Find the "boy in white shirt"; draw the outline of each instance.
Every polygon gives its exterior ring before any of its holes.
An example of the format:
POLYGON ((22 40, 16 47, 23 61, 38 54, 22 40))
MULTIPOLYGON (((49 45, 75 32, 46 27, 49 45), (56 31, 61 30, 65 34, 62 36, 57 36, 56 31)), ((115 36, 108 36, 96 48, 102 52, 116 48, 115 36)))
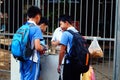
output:
POLYGON ((53 53, 56 53, 56 49, 58 52, 60 49, 60 47, 59 42, 60 42, 63 31, 61 28, 62 27, 57 27, 59 28, 56 28, 53 34, 51 41, 53 53))

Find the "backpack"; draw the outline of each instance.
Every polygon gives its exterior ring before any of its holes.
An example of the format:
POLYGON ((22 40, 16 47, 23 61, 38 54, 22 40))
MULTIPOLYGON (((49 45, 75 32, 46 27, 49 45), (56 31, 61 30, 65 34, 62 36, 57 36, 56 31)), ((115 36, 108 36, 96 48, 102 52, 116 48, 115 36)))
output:
POLYGON ((90 54, 87 47, 87 43, 85 39, 83 38, 79 32, 74 32, 71 30, 66 30, 73 35, 72 43, 72 47, 70 49, 69 54, 67 54, 66 58, 67 56, 67 60, 68 58, 72 64, 78 66, 76 67, 77 69, 80 73, 84 73, 88 71, 89 67, 90 60, 89 56, 90 58, 90 54))
POLYGON ((16 32, 13 36, 12 41, 10 46, 11 52, 13 56, 16 60, 23 61, 24 61, 29 59, 33 53, 34 49, 31 49, 31 45, 29 37, 29 29, 32 25, 33 26, 35 25, 31 23, 27 23, 23 25, 16 31, 16 32))

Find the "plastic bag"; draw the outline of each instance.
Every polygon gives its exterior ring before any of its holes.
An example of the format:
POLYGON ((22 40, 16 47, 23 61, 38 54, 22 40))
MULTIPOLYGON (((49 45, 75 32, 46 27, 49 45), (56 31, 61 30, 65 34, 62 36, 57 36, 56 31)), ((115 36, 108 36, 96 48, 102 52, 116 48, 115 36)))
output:
POLYGON ((103 57, 103 52, 101 48, 100 49, 100 45, 99 45, 97 40, 95 36, 94 38, 90 45, 88 49, 92 57, 95 58, 103 57))
POLYGON ((88 71, 85 73, 83 73, 82 78, 82 80, 97 80, 95 78, 95 74, 92 66, 90 66, 88 71))

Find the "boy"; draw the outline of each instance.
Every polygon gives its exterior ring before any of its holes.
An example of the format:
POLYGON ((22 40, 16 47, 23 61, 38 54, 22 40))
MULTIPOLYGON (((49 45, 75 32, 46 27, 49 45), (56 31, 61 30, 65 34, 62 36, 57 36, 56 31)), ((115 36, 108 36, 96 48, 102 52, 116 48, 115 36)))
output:
POLYGON ((42 33, 40 29, 37 25, 39 23, 41 16, 41 11, 38 7, 34 6, 32 6, 28 9, 27 14, 28 18, 29 16, 29 20, 25 23, 28 24, 32 24, 34 25, 30 27, 29 38, 32 46, 30 47, 34 47, 34 51, 33 55, 28 59, 30 60, 23 61, 25 62, 20 61, 20 68, 21 80, 38 80, 40 76, 40 54, 43 54, 44 50, 44 48, 41 44, 40 46, 40 39, 43 39, 42 33))
MULTIPOLYGON (((71 61, 67 59, 66 56, 69 55, 70 49, 72 45, 72 43, 73 35, 67 31, 64 31, 62 35, 60 43, 61 45, 59 56, 58 72, 59 73, 63 72, 61 70, 62 64, 64 64, 63 73, 63 75, 61 75, 63 79, 61 80, 80 80, 80 74, 76 68, 77 66, 72 64, 72 62, 69 62, 71 61), (65 59, 64 57, 65 55, 65 59), (66 53, 68 54, 65 54, 66 53)), ((71 19, 70 16, 64 15, 62 15, 59 19, 60 27, 62 27, 62 29, 69 30, 71 30, 75 32, 79 32, 74 28, 76 27, 73 27, 71 23, 71 19)))
MULTIPOLYGON (((43 34, 44 34, 48 26, 48 24, 49 24, 47 19, 43 17, 42 17, 39 23, 38 24, 38 25, 40 28, 43 34)), ((45 39, 41 40, 41 44, 46 48, 45 44, 45 40, 43 40, 45 39)))

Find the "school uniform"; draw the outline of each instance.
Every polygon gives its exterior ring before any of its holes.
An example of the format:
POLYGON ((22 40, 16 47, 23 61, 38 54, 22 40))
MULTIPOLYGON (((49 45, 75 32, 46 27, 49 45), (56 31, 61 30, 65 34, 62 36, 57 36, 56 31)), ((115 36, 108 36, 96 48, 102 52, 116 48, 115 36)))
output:
MULTIPOLYGON (((61 39, 61 38, 63 31, 60 26, 59 28, 58 26, 58 29, 57 27, 53 34, 51 41, 60 41, 61 39)), ((57 45, 55 49, 59 51, 60 49, 60 45, 57 45)))
MULTIPOLYGON (((67 59, 66 56, 67 55, 69 55, 70 47, 71 49, 72 43, 73 35, 67 31, 64 31, 61 38, 60 44, 67 46, 67 54, 65 54, 64 62, 63 60, 62 62, 64 66, 63 69, 63 74, 62 72, 63 75, 62 76, 63 80, 80 80, 80 74, 75 67, 77 66, 75 65, 74 65, 70 62, 71 61, 67 59)), ((71 30, 75 32, 78 32, 75 28, 71 26, 72 27, 70 27, 66 30, 71 30)))
MULTIPOLYGON (((20 62, 20 70, 21 80, 38 80, 40 76, 40 53, 38 51, 34 50, 34 52, 32 56, 31 56, 29 60, 22 62, 20 62)), ((25 24, 29 23, 33 23, 35 25, 31 27, 30 26, 30 30, 29 35, 30 41, 32 45, 31 47, 34 47, 34 45, 33 41, 36 39, 43 39, 42 33, 40 29, 35 23, 36 22, 30 21, 29 21, 25 24)))
POLYGON ((62 32, 63 32, 61 28, 62 27, 58 27, 58 29, 57 27, 53 34, 51 41, 55 41, 59 40, 60 41, 61 40, 62 32))

